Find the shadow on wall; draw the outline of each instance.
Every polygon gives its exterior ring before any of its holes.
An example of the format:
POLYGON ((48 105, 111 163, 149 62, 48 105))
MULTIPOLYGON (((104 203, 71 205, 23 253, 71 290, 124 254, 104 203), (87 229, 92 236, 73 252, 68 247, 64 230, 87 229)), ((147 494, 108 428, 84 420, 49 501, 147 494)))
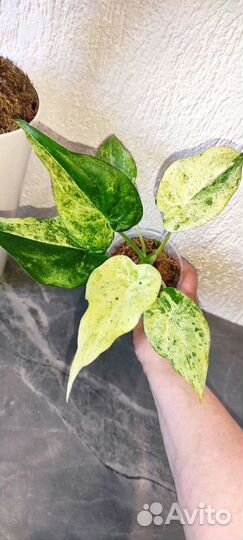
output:
POLYGON ((50 128, 44 124, 40 122, 39 121, 37 126, 39 130, 43 131, 46 135, 53 139, 60 144, 71 151, 78 153, 83 153, 94 156, 96 152, 95 148, 78 142, 74 142, 67 139, 64 136, 60 135, 55 131, 50 128))
MULTIPOLYGON (((53 205, 53 207, 41 208, 43 207, 37 208, 36 207, 29 205, 25 205, 27 206, 22 206, 18 209, 17 214, 17 218, 33 217, 45 219, 48 219, 56 216, 57 214, 56 209, 53 205)), ((0 217, 10 218, 15 216, 12 211, 1 211, 1 208, 0 211, 0 217)))
POLYGON ((170 165, 176 161, 202 153, 211 147, 216 146, 221 146, 232 147, 239 151, 242 151, 238 144, 232 140, 228 139, 214 138, 216 139, 210 139, 194 147, 189 149, 185 149, 178 152, 175 152, 168 157, 164 162, 160 168, 156 178, 154 190, 154 194, 155 200, 157 197, 157 193, 159 186, 159 184, 166 170, 170 165))

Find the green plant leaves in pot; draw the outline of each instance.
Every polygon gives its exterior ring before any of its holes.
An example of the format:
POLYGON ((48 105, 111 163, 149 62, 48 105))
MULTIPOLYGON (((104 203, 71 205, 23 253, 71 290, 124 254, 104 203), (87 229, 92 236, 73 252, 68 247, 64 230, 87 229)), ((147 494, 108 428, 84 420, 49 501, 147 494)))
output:
POLYGON ((161 285, 161 275, 153 266, 146 264, 137 265, 126 256, 119 255, 112 257, 98 268, 94 270, 88 281, 86 289, 86 298, 90 304, 81 321, 79 330, 77 351, 71 367, 67 390, 67 400, 70 394, 73 383, 80 370, 91 363, 103 352, 108 349, 117 338, 133 329, 138 322, 141 316, 154 302, 159 292, 161 285))
POLYGON ((104 251, 111 245, 114 235, 114 231, 126 231, 140 221, 143 213, 142 204, 136 188, 125 174, 105 161, 92 156, 72 152, 63 147, 40 131, 20 119, 17 124, 23 128, 36 154, 44 162, 52 177, 54 194, 58 212, 61 219, 70 236, 81 248, 91 250, 104 251))
POLYGON ((210 221, 222 212, 239 186, 242 174, 243 156, 231 148, 219 147, 214 147, 207 150, 202 154, 177 161, 168 167, 160 183, 157 195, 157 204, 164 216, 164 225, 167 231, 181 231, 200 226, 210 221))
POLYGON ((144 315, 144 327, 147 338, 156 352, 161 356, 169 361, 175 370, 187 380, 194 387, 201 400, 205 386, 209 360, 210 338, 210 333, 208 325, 203 313, 196 303, 183 293, 173 288, 165 288, 161 293, 154 303, 144 315))

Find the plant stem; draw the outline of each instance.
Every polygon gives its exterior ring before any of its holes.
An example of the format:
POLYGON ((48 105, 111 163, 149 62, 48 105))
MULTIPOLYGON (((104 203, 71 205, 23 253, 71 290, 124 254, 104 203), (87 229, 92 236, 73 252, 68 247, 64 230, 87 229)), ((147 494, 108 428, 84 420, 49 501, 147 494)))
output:
POLYGON ((156 257, 156 259, 157 259, 159 255, 163 252, 170 237, 172 233, 171 232, 167 232, 167 233, 164 239, 161 243, 159 247, 158 248, 155 253, 156 257))
POLYGON ((147 252, 146 254, 146 247, 145 242, 140 229, 139 226, 136 227, 138 234, 141 244, 143 254, 146 256, 147 252))
POLYGON ((132 248, 134 252, 138 255, 141 262, 144 262, 145 258, 144 254, 137 245, 133 241, 133 240, 128 237, 125 233, 121 232, 119 232, 120 235, 128 245, 132 248))

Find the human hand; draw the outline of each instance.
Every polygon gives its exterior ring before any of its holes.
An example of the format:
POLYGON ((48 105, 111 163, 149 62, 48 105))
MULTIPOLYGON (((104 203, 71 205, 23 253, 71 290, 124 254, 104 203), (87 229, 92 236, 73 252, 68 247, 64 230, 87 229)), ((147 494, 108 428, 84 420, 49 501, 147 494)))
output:
MULTIPOLYGON (((144 332, 143 322, 142 317, 133 332, 133 340, 135 352, 147 376, 151 369, 172 369, 169 363, 164 361, 154 350, 150 344, 144 332)), ((198 279, 197 272, 193 266, 187 261, 183 259, 182 277, 177 288, 196 302, 198 302, 197 292, 198 284, 198 279)))

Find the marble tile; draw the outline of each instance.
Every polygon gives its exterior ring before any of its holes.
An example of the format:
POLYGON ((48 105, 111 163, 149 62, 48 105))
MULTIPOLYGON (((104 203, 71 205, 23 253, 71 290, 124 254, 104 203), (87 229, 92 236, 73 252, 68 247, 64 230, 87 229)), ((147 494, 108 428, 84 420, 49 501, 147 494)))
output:
MULTIPOLYGON (((86 307, 82 290, 67 291, 37 285, 10 260, 0 288, 0 423, 1 430, 0 451, 0 536, 1 540, 116 540, 158 540, 180 540, 184 539, 182 527, 177 524, 143 527, 137 524, 137 515, 144 505, 158 500, 167 511, 177 496, 164 447, 152 398, 146 380, 134 354, 130 335, 121 338, 96 362, 83 371, 75 384, 69 404, 64 401, 69 366, 75 350, 77 330, 80 318, 86 307)), ((243 420, 242 405, 242 348, 243 341, 242 328, 209 315, 209 321, 212 333, 212 357, 209 378, 210 385, 241 424, 243 420)))

